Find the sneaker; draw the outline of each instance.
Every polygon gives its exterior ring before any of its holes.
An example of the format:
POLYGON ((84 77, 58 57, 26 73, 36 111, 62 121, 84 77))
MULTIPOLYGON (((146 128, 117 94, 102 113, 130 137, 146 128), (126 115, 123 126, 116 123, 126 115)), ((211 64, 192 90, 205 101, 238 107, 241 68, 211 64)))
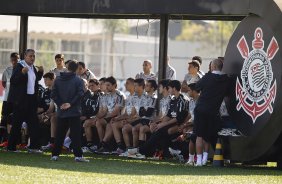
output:
POLYGON ((110 151, 106 148, 103 147, 99 148, 96 152, 96 153, 105 154, 110 154, 110 151))
POLYGON ((130 154, 129 153, 128 158, 141 159, 145 159, 146 158, 145 155, 143 155, 139 153, 135 154, 130 154))
POLYGON ((58 161, 58 158, 60 157, 56 156, 52 156, 50 160, 53 161, 58 161))
POLYGON ((122 148, 117 148, 117 150, 111 153, 114 154, 119 155, 125 152, 123 151, 125 150, 120 149, 122 148))
POLYGON ((90 149, 86 146, 84 147, 81 148, 81 149, 83 153, 91 153, 90 149))
POLYGON ((94 146, 89 147, 90 152, 95 153, 93 152, 97 151, 98 147, 96 145, 92 145, 94 146))
POLYGON ((204 159, 202 160, 202 164, 203 166, 207 165, 208 160, 204 159))
POLYGON ((175 150, 170 147, 169 146, 169 151, 170 153, 173 157, 178 156, 181 152, 181 150, 175 150))
POLYGON ((7 152, 18 153, 21 151, 15 149, 15 150, 6 149, 7 152))
POLYGON ((19 149, 26 149, 27 148, 27 144, 20 144, 16 146, 18 150, 19 149))
POLYGON ((198 163, 194 164, 194 166, 199 167, 203 166, 202 163, 201 161, 201 163, 197 162, 198 163))
POLYGON ((44 153, 39 149, 28 149, 28 153, 38 153, 39 154, 44 153))
POLYGON ((119 156, 122 157, 128 157, 128 155, 129 155, 127 151, 125 151, 125 152, 120 154, 119 156))
POLYGON ((54 148, 54 144, 50 143, 46 145, 41 147, 42 151, 46 151, 51 150, 54 148))
POLYGON ((1 145, 0 143, 0 147, 6 148, 8 145, 8 141, 3 142, 1 145))
POLYGON ((189 159, 185 164, 185 165, 189 166, 193 166, 195 164, 194 161, 189 159))
POLYGON ((128 149, 128 151, 127 151, 129 155, 135 155, 139 153, 138 148, 131 148, 133 149, 128 149))
POLYGON ((78 162, 90 162, 90 160, 88 160, 83 157, 75 157, 75 161, 78 162))

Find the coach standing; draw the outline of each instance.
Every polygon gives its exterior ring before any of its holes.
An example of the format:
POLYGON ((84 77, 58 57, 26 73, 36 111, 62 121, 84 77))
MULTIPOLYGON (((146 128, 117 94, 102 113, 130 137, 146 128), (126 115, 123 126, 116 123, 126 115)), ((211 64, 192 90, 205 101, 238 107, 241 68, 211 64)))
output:
POLYGON ((10 90, 8 98, 9 102, 13 103, 13 117, 12 126, 8 142, 7 151, 16 151, 17 138, 19 137, 21 129, 22 123, 25 122, 27 123, 30 137, 30 145, 28 151, 31 152, 40 152, 39 135, 38 131, 39 127, 37 115, 37 109, 38 101, 37 103, 38 87, 38 81, 42 79, 43 73, 43 67, 38 67, 38 72, 34 66, 35 58, 35 51, 32 49, 27 49, 24 54, 24 60, 19 61, 13 71, 10 81, 10 90))
POLYGON ((73 150, 75 157, 75 161, 80 162, 86 162, 90 161, 82 157, 81 142, 81 125, 80 121, 81 111, 81 99, 84 93, 83 88, 83 81, 76 74, 78 66, 77 62, 73 61, 70 61, 67 67, 68 71, 63 73, 58 77, 56 78, 52 89, 51 96, 54 101, 58 107, 57 116, 57 129, 56 135, 55 146, 52 152, 51 160, 57 161, 68 129, 70 129, 70 135, 72 143, 73 150))

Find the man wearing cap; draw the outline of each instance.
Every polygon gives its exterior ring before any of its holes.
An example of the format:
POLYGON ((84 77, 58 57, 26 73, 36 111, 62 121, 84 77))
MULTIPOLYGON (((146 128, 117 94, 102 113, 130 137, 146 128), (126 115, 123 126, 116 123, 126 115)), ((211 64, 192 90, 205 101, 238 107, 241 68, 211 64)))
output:
POLYGON ((193 60, 188 63, 188 74, 185 75, 184 79, 188 84, 193 83, 195 83, 199 81, 202 77, 202 76, 199 72, 200 68, 200 64, 197 60, 193 60))
POLYGON ((150 60, 145 60, 143 63, 143 72, 138 73, 135 78, 136 79, 142 78, 143 79, 147 81, 150 80, 157 80, 157 79, 156 75, 152 72, 151 73, 152 65, 152 61, 150 60))

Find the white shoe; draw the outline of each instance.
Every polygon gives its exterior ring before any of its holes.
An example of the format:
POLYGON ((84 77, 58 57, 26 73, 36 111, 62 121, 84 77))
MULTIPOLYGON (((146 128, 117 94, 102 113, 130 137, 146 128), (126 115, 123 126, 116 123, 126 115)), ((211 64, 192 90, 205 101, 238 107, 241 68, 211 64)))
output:
POLYGON ((90 160, 88 160, 83 157, 75 157, 75 161, 78 162, 90 162, 90 160))
POLYGON ((58 158, 60 157, 56 156, 52 156, 50 160, 53 161, 58 161, 58 158))
POLYGON ((139 153, 138 148, 131 148, 133 149, 128 149, 128 151, 127 151, 129 155, 135 155, 139 153))
POLYGON ((181 152, 181 150, 175 150, 169 147, 169 151, 172 156, 178 156, 181 152))
POLYGON ((90 149, 89 148, 85 146, 86 147, 82 147, 81 149, 83 153, 91 153, 90 149))
POLYGON ((39 149, 28 149, 28 153, 35 153, 42 154, 43 152, 39 149))
POLYGON ((198 161, 195 165, 194 163, 194 166, 199 167, 203 166, 201 161, 200 164, 198 161))
POLYGON ((128 152, 127 151, 118 155, 121 157, 128 157, 128 152))
POLYGON ((203 166, 207 165, 207 161, 209 160, 204 159, 203 158, 202 163, 203 166))
POLYGON ((185 165, 192 166, 195 164, 194 161, 195 160, 188 160, 185 164, 185 165))

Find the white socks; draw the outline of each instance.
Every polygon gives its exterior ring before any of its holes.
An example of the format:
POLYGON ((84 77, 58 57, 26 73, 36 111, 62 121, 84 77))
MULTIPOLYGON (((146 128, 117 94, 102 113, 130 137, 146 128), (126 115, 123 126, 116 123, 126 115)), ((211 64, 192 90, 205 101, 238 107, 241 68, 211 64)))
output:
POLYGON ((207 164, 208 156, 208 152, 203 152, 203 154, 202 165, 206 165, 207 164))

